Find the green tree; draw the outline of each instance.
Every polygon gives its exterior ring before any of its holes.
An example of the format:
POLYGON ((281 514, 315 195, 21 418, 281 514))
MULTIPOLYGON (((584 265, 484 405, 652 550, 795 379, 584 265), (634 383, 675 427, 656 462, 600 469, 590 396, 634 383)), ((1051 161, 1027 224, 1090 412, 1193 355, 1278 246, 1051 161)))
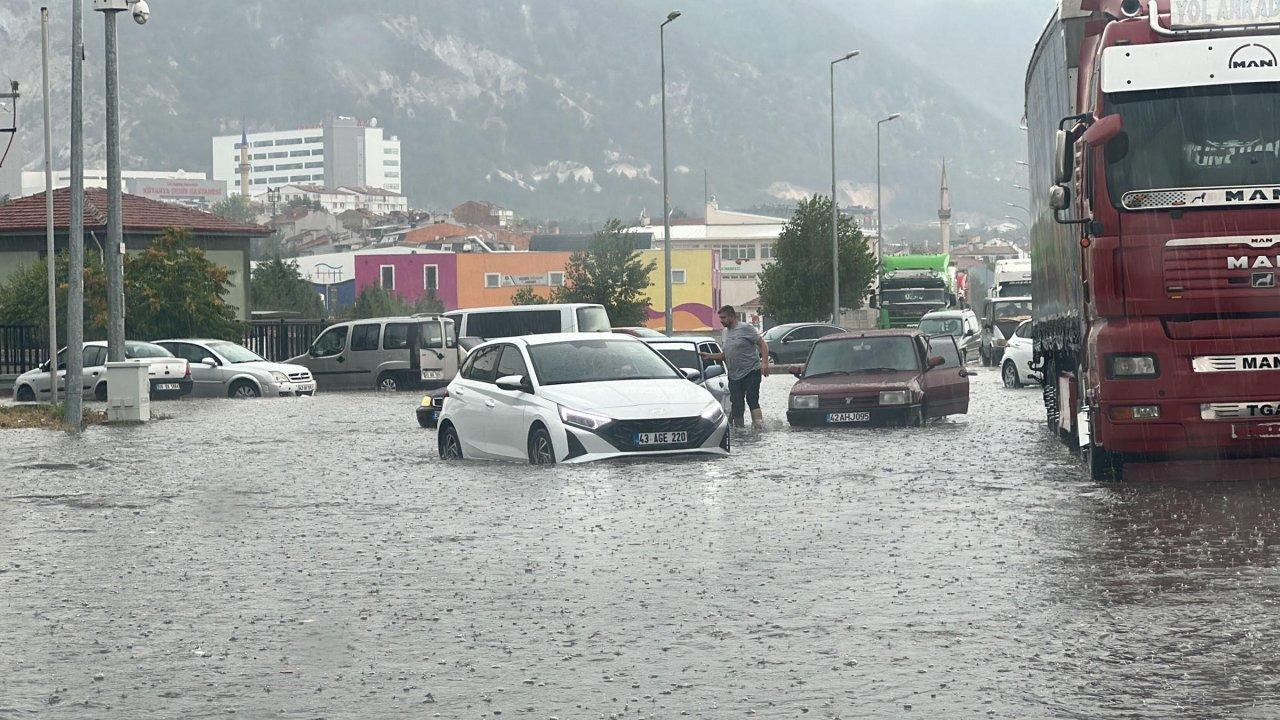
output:
POLYGON ((445 312, 445 306, 433 289, 428 289, 426 295, 415 302, 412 307, 413 314, 440 314, 445 312))
MULTIPOLYGON (((801 202, 776 243, 772 262, 763 269, 760 278, 760 297, 764 313, 780 323, 811 321, 829 317, 831 312, 831 239, 832 203, 829 197, 815 195, 801 202)), ((874 273, 874 262, 866 239, 851 219, 841 214, 838 226, 841 306, 853 309, 861 307, 874 273)))
POLYGON ((257 264, 252 272, 251 287, 252 307, 258 310, 293 312, 308 318, 323 318, 327 315, 320 295, 309 281, 302 277, 295 262, 277 257, 257 264))
MULTIPOLYGON (((0 287, 0 324, 33 325, 47 329, 47 265, 43 259, 20 266, 0 287)), ((105 325, 92 325, 92 315, 95 304, 93 294, 93 287, 103 287, 105 282, 100 257, 95 253, 86 253, 85 288, 85 337, 94 338, 105 336, 105 325)), ((65 341, 68 282, 68 259, 65 252, 56 256, 55 265, 57 292, 59 339, 65 341)))
MULTIPOLYGON (((130 339, 157 339, 167 337, 206 337, 238 339, 243 336, 235 307, 227 303, 225 298, 231 286, 231 270, 209 260, 202 249, 192 243, 187 232, 171 228, 155 240, 141 254, 126 256, 125 271, 126 329, 130 339)), ((101 296, 103 302, 102 313, 105 317, 105 280, 101 296)))
POLYGON ((587 250, 573 253, 565 269, 565 286, 556 289, 554 297, 557 302, 599 303, 605 307, 612 322, 617 325, 639 325, 644 323, 650 300, 645 293, 650 284, 650 277, 658 265, 656 261, 642 262, 640 254, 636 249, 633 236, 625 231, 621 222, 613 218, 589 240, 587 250))
POLYGON ((529 286, 522 286, 512 295, 511 304, 516 306, 531 305, 538 305, 550 303, 549 299, 539 294, 529 286))
POLYGON ((392 316, 408 315, 411 309, 405 302, 379 285, 371 285, 364 288, 359 294, 350 312, 352 319, 359 319, 392 316))
POLYGON ((214 204, 211 209, 213 214, 226 219, 244 223, 255 223, 257 215, 250 200, 239 194, 234 194, 214 204))

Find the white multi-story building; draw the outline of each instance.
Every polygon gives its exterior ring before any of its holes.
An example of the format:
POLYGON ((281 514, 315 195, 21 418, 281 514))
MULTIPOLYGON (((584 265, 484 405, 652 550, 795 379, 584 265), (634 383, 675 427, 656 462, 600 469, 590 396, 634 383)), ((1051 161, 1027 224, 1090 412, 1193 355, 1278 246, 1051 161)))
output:
POLYGON ((285 202, 296 199, 302 199, 319 204, 324 210, 335 215, 350 210, 365 210, 382 215, 393 212, 408 212, 408 202, 405 196, 384 189, 367 187, 349 187, 329 188, 317 185, 289 184, 280 188, 280 198, 285 202))
MULTIPOLYGON (((401 144, 398 137, 387 135, 374 118, 366 122, 349 117, 334 117, 317 126, 288 130, 248 133, 246 137, 249 145, 249 195, 255 196, 288 184, 315 184, 335 188, 343 186, 381 188, 398 194, 402 192, 401 144)), ((239 149, 242 135, 238 133, 212 138, 212 179, 226 181, 230 194, 242 194, 239 149)))
MULTIPOLYGON (((204 172, 135 170, 121 170, 122 181, 127 185, 131 181, 165 180, 202 181, 208 179, 204 172)), ((45 178, 43 169, 36 171, 22 171, 21 176, 21 195, 25 196, 45 191, 45 178)), ((84 169, 84 186, 91 188, 107 188, 107 171, 103 169, 84 169)), ((59 170, 52 173, 53 189, 70 187, 71 170, 59 170)))

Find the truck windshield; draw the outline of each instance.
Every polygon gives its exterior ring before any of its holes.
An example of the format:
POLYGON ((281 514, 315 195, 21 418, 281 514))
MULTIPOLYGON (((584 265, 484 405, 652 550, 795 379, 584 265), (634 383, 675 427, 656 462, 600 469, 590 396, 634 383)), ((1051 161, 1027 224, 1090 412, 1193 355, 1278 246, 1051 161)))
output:
POLYGON ((1186 189, 1280 184, 1280 90, 1273 85, 1251 84, 1209 88, 1197 88, 1124 94, 1110 98, 1107 109, 1123 116, 1123 132, 1106 147, 1107 179, 1113 202, 1118 205, 1126 192, 1161 189, 1186 189))
POLYGON ((899 289, 897 290, 882 290, 881 295, 882 302, 886 304, 905 303, 945 303, 945 290, 939 289, 899 289))

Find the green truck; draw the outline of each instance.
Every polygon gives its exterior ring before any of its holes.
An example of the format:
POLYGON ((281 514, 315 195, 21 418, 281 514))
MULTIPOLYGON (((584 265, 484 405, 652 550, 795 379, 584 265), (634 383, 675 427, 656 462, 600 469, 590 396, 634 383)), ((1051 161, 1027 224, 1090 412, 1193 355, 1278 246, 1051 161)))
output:
POLYGON ((954 274, 950 267, 950 257, 946 254, 932 255, 908 255, 883 257, 881 263, 878 294, 872 299, 879 311, 878 327, 882 329, 916 327, 927 312, 954 307, 956 303, 954 274))

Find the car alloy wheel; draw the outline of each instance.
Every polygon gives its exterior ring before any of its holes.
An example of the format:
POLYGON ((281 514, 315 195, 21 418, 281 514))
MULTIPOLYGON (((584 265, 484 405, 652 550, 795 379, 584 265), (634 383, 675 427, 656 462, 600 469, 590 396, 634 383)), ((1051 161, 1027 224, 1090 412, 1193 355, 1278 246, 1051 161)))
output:
POLYGON ((528 447, 529 464, 534 465, 552 465, 556 464, 555 452, 551 437, 545 428, 537 427, 530 435, 528 447))
POLYGON ((260 392, 253 384, 245 381, 241 381, 233 385, 229 393, 231 398, 238 399, 251 399, 260 397, 260 392))
POLYGON ((439 443, 439 452, 441 459, 448 460, 459 460, 463 459, 463 454, 458 434, 452 425, 448 425, 441 432, 439 443))
POLYGON ((1016 366, 1011 360, 1003 364, 1002 373, 1003 384, 1007 388, 1017 388, 1021 387, 1021 383, 1016 366))
POLYGON ((377 387, 378 390, 386 392, 394 392, 398 391, 398 385, 395 376, 390 374, 384 374, 378 378, 377 387))

